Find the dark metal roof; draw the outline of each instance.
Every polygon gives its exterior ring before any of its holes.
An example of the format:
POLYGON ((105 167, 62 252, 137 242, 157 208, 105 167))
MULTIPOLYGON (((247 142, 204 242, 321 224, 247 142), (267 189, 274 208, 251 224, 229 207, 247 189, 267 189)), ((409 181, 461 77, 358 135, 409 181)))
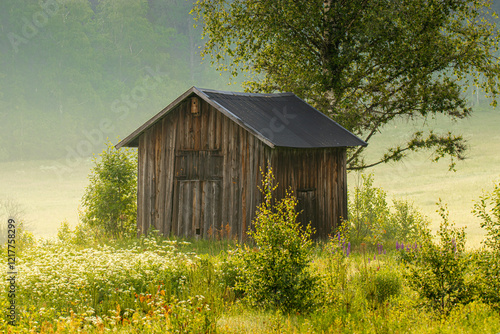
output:
POLYGON ((271 147, 312 148, 367 146, 365 142, 292 93, 266 94, 227 92, 193 87, 118 144, 117 148, 124 146, 137 146, 139 136, 150 126, 165 115, 187 97, 194 93, 234 121, 245 128, 271 147))

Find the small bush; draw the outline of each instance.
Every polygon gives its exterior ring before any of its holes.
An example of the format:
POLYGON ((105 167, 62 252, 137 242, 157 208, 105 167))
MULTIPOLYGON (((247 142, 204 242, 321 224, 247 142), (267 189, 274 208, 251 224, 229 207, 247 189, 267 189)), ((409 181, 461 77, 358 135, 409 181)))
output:
POLYGON ((384 190, 373 186, 373 180, 372 175, 362 175, 362 185, 354 189, 354 194, 352 199, 349 203, 349 215, 350 219, 347 223, 350 227, 350 240, 357 245, 364 243, 375 245, 382 243, 393 242, 397 241, 401 242, 414 241, 419 238, 421 233, 429 224, 426 218, 415 208, 411 202, 404 200, 393 200, 393 207, 389 206, 386 200, 386 194, 384 190))
POLYGON ((272 192, 277 188, 274 184, 274 177, 270 167, 263 181, 263 189, 264 201, 259 207, 254 223, 255 230, 249 233, 256 245, 254 249, 247 247, 244 256, 243 278, 237 283, 237 288, 245 291, 245 299, 252 305, 264 308, 276 308, 286 312, 296 311, 301 312, 307 311, 313 304, 313 292, 316 286, 316 279, 309 270, 310 257, 312 242, 311 238, 312 230, 308 225, 303 231, 300 224, 296 220, 298 213, 294 210, 298 202, 289 192, 286 197, 279 201, 273 206, 272 192))
POLYGON ((477 217, 481 218, 481 227, 485 229, 487 233, 485 241, 485 245, 489 247, 496 252, 500 252, 500 182, 494 185, 494 190, 490 193, 486 193, 481 196, 478 202, 475 203, 472 211, 477 217))
POLYGON ((486 248, 479 251, 475 254, 475 259, 474 263, 476 267, 475 275, 476 289, 479 298, 499 308, 500 308, 500 182, 495 184, 492 192, 483 194, 480 198, 474 205, 472 212, 481 220, 481 227, 485 229, 487 233, 484 242, 486 248))
POLYGON ((94 158, 95 165, 89 177, 90 184, 86 189, 82 201, 83 211, 81 214, 81 219, 84 224, 91 228, 98 234, 116 237, 122 236, 129 237, 136 235, 137 195, 137 155, 132 151, 127 149, 117 150, 109 141, 105 150, 99 155, 100 159, 94 158))
POLYGON ((434 243, 430 234, 422 238, 419 247, 402 249, 403 259, 408 266, 406 277, 411 288, 418 292, 420 296, 426 300, 431 307, 443 313, 448 313, 456 304, 465 304, 471 301, 472 293, 470 283, 467 279, 467 272, 469 260, 465 253, 465 232, 464 228, 459 229, 454 227, 454 224, 449 222, 446 206, 440 205, 439 212, 443 220, 438 231, 439 243, 434 243))
POLYGON ((401 279, 397 273, 393 270, 386 269, 382 269, 376 273, 374 281, 375 281, 375 299, 379 306, 388 301, 391 297, 396 296, 400 294, 402 288, 402 284, 401 279))
POLYGON ((474 253, 471 260, 471 265, 474 268, 473 273, 475 298, 483 301, 500 310, 500 253, 482 249, 474 253))
POLYGON ((428 220, 415 208, 411 202, 404 200, 393 200, 393 211, 390 216, 390 221, 387 230, 390 232, 389 237, 401 242, 417 242, 429 224, 428 220))
POLYGON ((389 208, 386 199, 386 193, 380 188, 373 187, 373 179, 371 175, 362 175, 363 182, 361 186, 354 189, 353 199, 349 201, 349 215, 351 219, 346 223, 350 225, 350 240, 357 244, 364 242, 368 242, 375 245, 381 241, 384 234, 386 233, 385 226, 389 216, 389 208))

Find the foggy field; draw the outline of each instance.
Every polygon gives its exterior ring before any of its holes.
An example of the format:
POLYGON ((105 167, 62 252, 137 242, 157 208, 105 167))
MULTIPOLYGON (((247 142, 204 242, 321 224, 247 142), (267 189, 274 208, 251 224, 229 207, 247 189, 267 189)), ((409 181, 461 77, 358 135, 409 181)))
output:
MULTIPOLYGON (((500 131, 498 125, 500 121, 500 111, 496 110, 479 108, 469 119, 454 123, 447 121, 428 122, 430 126, 436 124, 436 131, 444 131, 452 130, 463 135, 468 141, 467 160, 457 162, 456 172, 448 171, 449 159, 444 159, 436 163, 430 163, 429 155, 424 152, 414 155, 403 163, 379 165, 370 170, 374 175, 375 185, 383 188, 390 197, 407 199, 412 201, 421 208, 423 213, 431 218, 433 230, 439 226, 440 218, 436 211, 436 202, 441 198, 443 202, 448 204, 451 220, 455 222, 458 227, 467 226, 468 246, 476 247, 482 239, 483 232, 479 225, 479 221, 471 213, 473 201, 477 200, 484 190, 489 192, 493 186, 493 182, 500 179, 500 131)), ((408 135, 408 126, 404 124, 399 124, 370 144, 373 146, 394 142, 408 135)), ((350 174, 349 183, 350 189, 357 183, 355 174, 350 174)), ((372 153, 377 154, 376 149, 372 153)))
POLYGON ((55 166, 64 166, 64 161, 29 161, 0 163, 0 182, 2 186, 0 192, 0 200, 10 200, 18 204, 24 213, 21 218, 25 218, 28 228, 33 231, 35 235, 47 237, 56 235, 61 222, 66 220, 73 226, 78 222, 78 209, 80 201, 87 183, 87 176, 90 171, 91 165, 90 160, 82 160, 77 167, 69 169, 60 177, 55 166))
MULTIPOLYGON (((500 111, 486 109, 475 112, 471 118, 451 125, 454 130, 464 135, 469 141, 468 159, 457 163, 456 172, 448 172, 448 159, 432 164, 424 152, 410 158, 402 163, 379 165, 366 172, 374 174, 375 186, 383 188, 388 194, 389 198, 403 198, 414 202, 424 213, 432 219, 432 226, 437 227, 440 222, 435 203, 441 198, 449 207, 451 219, 459 226, 467 226, 469 246, 477 246, 481 240, 483 232, 479 226, 479 222, 471 213, 473 203, 481 194, 483 190, 490 190, 494 181, 500 178, 500 132, 497 127, 500 122, 500 111)), ((72 227, 77 223, 80 200, 88 183, 88 175, 92 166, 91 159, 83 160, 72 169, 67 166, 65 160, 51 161, 31 161, 0 163, 0 185, 1 183, 0 198, 14 200, 24 208, 26 219, 35 234, 41 236, 55 236, 62 221, 67 220, 72 227)), ((403 139, 408 132, 408 125, 399 123, 369 145, 373 147, 403 139)), ((348 176, 349 186, 351 190, 361 180, 357 173, 351 172, 348 176)), ((444 131, 450 128, 450 124, 442 121, 435 127, 444 131)), ((372 153, 380 155, 381 150, 374 149, 372 153)))

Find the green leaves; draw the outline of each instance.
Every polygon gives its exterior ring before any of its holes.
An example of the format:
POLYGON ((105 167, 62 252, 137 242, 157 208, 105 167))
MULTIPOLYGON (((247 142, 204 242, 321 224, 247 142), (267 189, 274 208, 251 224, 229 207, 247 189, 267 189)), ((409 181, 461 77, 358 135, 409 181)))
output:
MULTIPOLYGON (((243 84, 247 91, 267 92, 280 91, 292 91, 357 135, 368 141, 393 120, 403 118, 419 122, 439 114, 455 119, 466 117, 471 111, 462 92, 464 86, 475 84, 493 97, 497 96, 500 67, 494 57, 497 47, 494 37, 498 33, 488 11, 488 2, 481 0, 426 1, 422 0, 391 1, 387 0, 313 1, 199 0, 193 12, 200 23, 204 23, 204 36, 208 38, 202 53, 209 55, 219 71, 229 71, 232 75, 245 74, 246 79, 243 84)), ((365 168, 382 162, 397 161, 405 156, 401 153, 408 150, 416 151, 426 148, 434 151, 437 157, 449 156, 458 159, 463 159, 464 139, 459 136, 433 134, 434 138, 416 143, 413 137, 396 148, 389 148, 387 155, 372 163, 365 163, 361 157, 364 149, 352 151, 348 161, 349 168, 365 168)))
POLYGON ((136 235, 137 193, 137 158, 135 153, 128 149, 124 149, 117 151, 110 142, 107 142, 107 148, 99 155, 100 159, 94 158, 95 165, 92 172, 89 176, 90 185, 86 188, 82 201, 83 211, 81 215, 81 219, 84 224, 92 228, 96 233, 115 237, 122 236, 128 237, 136 235))
POLYGON ((495 251, 500 252, 500 183, 495 184, 493 190, 488 193, 484 193, 475 204, 472 211, 474 215, 482 220, 480 224, 487 232, 487 237, 485 241, 485 244, 495 251))
POLYGON ((355 188, 353 198, 349 202, 349 220, 345 223, 350 225, 351 240, 356 243, 367 242, 375 245, 381 241, 385 233, 385 226, 389 219, 389 208, 386 199, 386 194, 384 190, 373 186, 373 179, 371 175, 362 175, 362 185, 355 188))
POLYGON ((301 225, 296 220, 298 214, 295 210, 297 200, 290 193, 273 205, 272 193, 276 188, 271 168, 264 177, 262 191, 265 201, 259 206, 254 223, 255 230, 249 233, 256 245, 256 249, 246 248, 244 255, 244 268, 241 277, 236 285, 237 289, 244 291, 246 300, 252 305, 267 308, 276 308, 287 312, 294 311, 303 312, 308 310, 313 302, 312 294, 316 284, 316 279, 309 270, 310 254, 312 243, 311 237, 312 231, 310 225, 302 229, 301 225))
POLYGON ((438 212, 443 219, 437 232, 438 242, 434 242, 430 233, 423 236, 419 243, 418 248, 403 250, 403 259, 407 264, 406 277, 411 288, 418 292, 420 296, 426 300, 431 307, 442 313, 447 313, 458 304, 465 304, 472 301, 472 285, 467 276, 469 260, 466 255, 465 248, 465 233, 464 228, 458 229, 449 221, 447 207, 438 202, 439 206, 438 212))

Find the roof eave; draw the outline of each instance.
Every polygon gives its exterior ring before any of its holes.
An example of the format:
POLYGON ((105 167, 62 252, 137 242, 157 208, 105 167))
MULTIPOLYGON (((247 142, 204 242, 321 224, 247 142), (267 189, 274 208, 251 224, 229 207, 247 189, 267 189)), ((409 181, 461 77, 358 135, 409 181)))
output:
POLYGON ((270 141, 227 109, 216 102, 211 100, 204 92, 204 89, 199 89, 193 86, 157 114, 117 144, 114 148, 119 149, 123 147, 138 147, 135 145, 130 145, 134 142, 151 126, 167 114, 173 109, 178 106, 181 102, 192 94, 195 94, 216 109, 236 123, 244 128, 262 141, 271 148, 275 148, 275 144, 270 141))
POLYGON ((199 92, 196 87, 192 87, 181 95, 167 106, 158 113, 121 141, 114 147, 117 149, 124 147, 130 147, 130 143, 136 140, 151 126, 159 119, 161 118, 173 109, 178 105, 186 98, 191 94, 199 92))

